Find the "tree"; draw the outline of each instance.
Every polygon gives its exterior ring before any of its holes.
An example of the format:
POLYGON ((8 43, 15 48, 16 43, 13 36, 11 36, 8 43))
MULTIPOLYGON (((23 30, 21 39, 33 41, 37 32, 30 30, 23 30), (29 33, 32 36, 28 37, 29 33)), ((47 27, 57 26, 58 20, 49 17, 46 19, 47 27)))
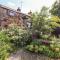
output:
POLYGON ((48 16, 48 12, 47 14, 45 13, 49 10, 47 9, 49 8, 43 7, 39 13, 38 12, 34 13, 33 12, 31 19, 32 17, 31 21, 32 19, 32 27, 33 31, 44 32, 42 33, 49 31, 50 30, 49 23, 47 18, 48 16))
POLYGON ((56 16, 60 16, 60 3, 58 3, 57 1, 52 5, 52 9, 50 11, 51 14, 56 16))
POLYGON ((40 15, 42 15, 44 17, 48 17, 48 13, 49 15, 48 11, 49 12, 47 7, 43 6, 41 10, 40 15))
POLYGON ((58 0, 56 1, 55 2, 52 6, 51 11, 50 9, 51 16, 50 21, 51 19, 51 24, 52 28, 59 27, 60 27, 60 0, 59 1, 58 3, 58 0))

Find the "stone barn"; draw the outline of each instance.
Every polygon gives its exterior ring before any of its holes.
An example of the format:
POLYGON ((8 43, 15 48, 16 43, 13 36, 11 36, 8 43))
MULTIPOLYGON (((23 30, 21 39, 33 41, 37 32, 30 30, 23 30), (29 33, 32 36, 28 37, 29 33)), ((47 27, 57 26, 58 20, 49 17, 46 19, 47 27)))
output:
POLYGON ((3 27, 7 27, 9 24, 14 23, 15 23, 19 26, 26 27, 30 27, 31 25, 31 21, 30 16, 20 12, 22 11, 18 8, 19 9, 15 10, 10 8, 6 6, 0 4, 0 26, 3 27))

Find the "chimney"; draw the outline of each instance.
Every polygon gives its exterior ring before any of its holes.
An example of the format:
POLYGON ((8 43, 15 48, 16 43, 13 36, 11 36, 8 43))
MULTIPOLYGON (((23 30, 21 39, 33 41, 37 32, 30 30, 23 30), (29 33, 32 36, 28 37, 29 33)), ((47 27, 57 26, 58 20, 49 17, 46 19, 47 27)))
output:
POLYGON ((18 6, 17 12, 21 12, 21 10, 18 6))
POLYGON ((31 9, 29 13, 28 11, 28 15, 31 16, 32 14, 32 12, 31 9))

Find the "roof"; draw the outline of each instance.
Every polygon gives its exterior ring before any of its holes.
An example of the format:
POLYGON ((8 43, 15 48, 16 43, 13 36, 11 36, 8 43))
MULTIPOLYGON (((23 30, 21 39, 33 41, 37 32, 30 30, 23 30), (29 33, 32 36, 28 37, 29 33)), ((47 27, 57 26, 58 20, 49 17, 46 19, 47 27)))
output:
POLYGON ((17 10, 15 10, 4 5, 1 5, 0 3, 0 7, 4 8, 5 9, 16 11, 17 10))
POLYGON ((18 11, 8 7, 0 4, 0 8, 1 7, 5 9, 10 10, 14 12, 19 13, 21 17, 26 19, 30 18, 30 16, 21 12, 18 12, 18 11))
POLYGON ((26 16, 30 17, 30 16, 21 12, 18 12, 18 11, 8 7, 0 4, 0 8, 1 7, 5 9, 13 11, 20 14, 22 16, 26 16))

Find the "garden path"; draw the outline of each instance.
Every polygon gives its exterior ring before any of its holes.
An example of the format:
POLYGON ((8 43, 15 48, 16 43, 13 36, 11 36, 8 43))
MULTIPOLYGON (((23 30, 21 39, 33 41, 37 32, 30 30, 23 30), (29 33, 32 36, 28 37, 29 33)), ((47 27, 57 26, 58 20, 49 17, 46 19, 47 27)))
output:
POLYGON ((60 60, 60 59, 51 59, 45 56, 44 55, 31 53, 25 52, 22 50, 18 51, 16 53, 12 54, 11 55, 7 60, 60 60))

